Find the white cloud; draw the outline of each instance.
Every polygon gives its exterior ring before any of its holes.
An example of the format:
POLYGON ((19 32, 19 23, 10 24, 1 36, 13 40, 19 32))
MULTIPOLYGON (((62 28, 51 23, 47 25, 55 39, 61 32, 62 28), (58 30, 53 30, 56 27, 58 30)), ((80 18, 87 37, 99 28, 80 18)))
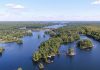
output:
POLYGON ((17 5, 12 8, 19 9, 24 9, 24 6, 20 5, 17 5))
POLYGON ((90 4, 95 5, 96 5, 100 4, 100 0, 96 0, 90 4))
POLYGON ((12 3, 7 3, 9 4, 5 4, 6 9, 9 14, 20 16, 24 13, 26 9, 23 5, 12 3))
POLYGON ((4 6, 14 9, 24 9, 25 7, 19 4, 17 4, 9 3, 4 6))

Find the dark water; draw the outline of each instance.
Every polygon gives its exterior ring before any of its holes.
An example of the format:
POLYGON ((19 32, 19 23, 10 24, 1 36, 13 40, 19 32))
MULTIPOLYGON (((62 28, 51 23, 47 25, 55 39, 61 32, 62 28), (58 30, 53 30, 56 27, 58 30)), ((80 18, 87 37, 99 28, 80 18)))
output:
POLYGON ((1 44, 0 45, 0 46, 4 46, 5 50, 3 54, 2 55, 1 57, 0 55, 0 70, 17 70, 17 69, 20 65, 23 69, 24 70, 34 70, 35 69, 35 65, 33 65, 32 60, 32 54, 34 50, 35 52, 38 48, 38 47, 40 44, 41 43, 44 41, 48 40, 49 38, 50 37, 46 35, 45 38, 43 37, 44 33, 44 31, 40 31, 38 32, 33 32, 33 36, 29 37, 29 36, 24 37, 23 40, 23 44, 21 45, 19 45, 15 43, 1 44), (42 36, 38 39, 38 35, 42 36))
POLYGON ((100 43, 92 39, 85 36, 81 36, 81 39, 90 39, 94 45, 94 48, 92 50, 88 51, 83 51, 76 47, 76 42, 66 45, 61 45, 61 48, 59 49, 62 54, 63 55, 57 56, 55 57, 54 62, 54 63, 47 65, 47 70, 100 70, 100 43), (75 49, 76 55, 73 57, 66 56, 65 53, 67 51, 68 47, 74 47, 75 49))
MULTIPOLYGON (((4 47, 5 49, 5 50, 1 56, 0 54, 0 70, 17 70, 17 69, 20 65, 23 69, 24 70, 36 70, 36 66, 37 68, 36 63, 35 65, 32 61, 32 56, 33 52, 35 52, 38 48, 41 43, 49 39, 50 38, 49 35, 45 35, 45 39, 44 36, 44 34, 45 30, 43 30, 39 31, 33 32, 33 36, 26 36, 22 38, 23 42, 23 44, 21 45, 19 45, 15 43, 10 43, 2 44, 1 42, 0 47, 4 47), (40 37, 38 40, 38 35, 40 35, 40 37)), ((62 25, 55 25, 53 26, 48 27, 50 28, 55 28, 62 27, 62 25)))
MULTIPOLYGON (((59 50, 62 54, 60 56, 56 56, 54 60, 54 63, 48 64, 49 65, 45 65, 45 70, 100 70, 100 66, 99 68, 100 62, 100 43, 92 39, 85 36, 81 36, 81 39, 87 39, 87 38, 91 40, 93 42, 94 46, 94 48, 90 51, 83 51, 77 48, 76 47, 76 42, 68 44, 69 45, 61 45, 61 48, 59 50), (66 50, 67 52, 68 47, 74 47, 75 49, 76 55, 72 58, 68 56, 65 55, 66 50)), ((32 53, 37 50, 39 45, 44 41, 48 40, 49 38, 49 37, 47 34, 45 38, 43 36, 45 31, 40 31, 38 32, 33 32, 33 36, 27 36, 22 38, 23 40, 23 44, 21 45, 19 45, 15 43, 0 44, 1 48, 3 46, 5 49, 4 53, 1 55, 0 56, 0 70, 17 70, 17 69, 20 65, 23 69, 24 70, 37 70, 37 68, 36 64, 32 62, 32 53), (38 39, 38 35, 40 35, 40 39, 38 39)))

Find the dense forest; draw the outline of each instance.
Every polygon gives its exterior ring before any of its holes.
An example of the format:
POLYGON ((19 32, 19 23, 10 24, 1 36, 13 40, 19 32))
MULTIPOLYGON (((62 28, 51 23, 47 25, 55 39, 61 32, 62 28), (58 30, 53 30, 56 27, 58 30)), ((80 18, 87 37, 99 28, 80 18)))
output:
POLYGON ((45 62, 49 63, 49 59, 48 58, 57 55, 55 54, 59 54, 59 49, 61 44, 67 44, 75 41, 80 39, 80 37, 76 30, 72 29, 72 27, 70 27, 66 29, 66 26, 58 29, 55 29, 44 33, 51 35, 50 36, 52 37, 50 39, 44 42, 40 45, 39 50, 36 51, 33 55, 33 61, 37 61, 35 62, 44 60, 45 62))
MULTIPOLYGON (((88 40, 80 40, 80 36, 81 34, 84 35, 91 37, 94 39, 98 40, 99 42, 100 38, 100 27, 99 29, 100 25, 98 24, 85 24, 87 23, 83 24, 75 23, 77 24, 70 23, 72 24, 67 24, 67 25, 60 28, 48 31, 45 32, 45 33, 50 35, 51 37, 50 39, 44 42, 40 45, 38 50, 34 53, 33 54, 33 61, 38 62, 45 61, 46 63, 50 63, 49 58, 50 58, 57 55, 58 53, 59 55, 59 49, 61 45, 62 44, 66 44, 79 40, 77 44, 80 49, 88 49, 93 47, 93 45, 91 41, 87 39, 88 40)), ((74 50, 73 48, 69 48, 68 53, 70 55, 74 55, 74 50)))
POLYGON ((22 21, 18 22, 20 21, 16 22, 9 22, 11 21, 7 22, 6 21, 4 22, 0 22, 0 42, 3 43, 11 42, 15 42, 19 44, 22 44, 23 43, 21 39, 23 36, 31 36, 32 34, 32 30, 36 29, 40 29, 46 26, 54 25, 56 23, 44 22, 30 22, 32 21, 28 22, 20 22, 22 21))
POLYGON ((79 47, 81 49, 91 49, 93 46, 92 42, 90 40, 86 39, 82 40, 81 40, 77 43, 77 47, 79 47))
MULTIPOLYGON (((88 39, 81 40, 80 37, 80 35, 84 35, 88 37, 93 38, 95 40, 100 41, 100 24, 96 23, 95 25, 93 22, 93 24, 89 22, 90 23, 87 23, 83 24, 85 23, 74 22, 74 25, 73 22, 69 23, 65 23, 64 26, 56 29, 52 29, 54 28, 47 30, 45 30, 45 34, 43 35, 44 39, 46 35, 49 35, 50 37, 49 39, 41 43, 39 47, 38 45, 38 50, 34 51, 32 55, 32 60, 33 62, 37 62, 39 64, 39 68, 44 68, 43 64, 41 63, 43 62, 47 63, 51 63, 51 58, 57 56, 55 55, 60 55, 59 49, 64 43, 64 45, 75 42, 76 41, 77 41, 77 45, 76 48, 79 47, 77 48, 84 49, 89 49, 93 47, 93 46, 92 42, 88 39)), ((15 42, 18 44, 22 44, 23 42, 21 38, 25 36, 32 36, 32 34, 33 30, 37 29, 41 30, 45 28, 44 27, 48 26, 57 25, 57 23, 47 22, 43 23, 45 22, 19 22, 21 23, 17 22, 16 23, 10 22, 0 22, 0 43, 4 43, 15 42)), ((66 53, 68 56, 72 56, 75 55, 75 52, 73 47, 72 49, 73 45, 70 49, 69 47, 66 53)), ((3 53, 5 49, 2 47, 0 47, 0 54, 2 54, 3 53)), ((40 38, 42 37, 39 35, 37 35, 38 40, 40 38)))
POLYGON ((2 22, 1 20, 0 25, 0 30, 13 29, 20 29, 29 28, 27 29, 34 28, 41 28, 47 26, 53 25, 57 23, 49 22, 42 22, 44 21, 38 22, 40 21, 37 22, 33 21, 35 22, 31 21, 15 21, 17 22, 13 21, 8 21, 2 22))

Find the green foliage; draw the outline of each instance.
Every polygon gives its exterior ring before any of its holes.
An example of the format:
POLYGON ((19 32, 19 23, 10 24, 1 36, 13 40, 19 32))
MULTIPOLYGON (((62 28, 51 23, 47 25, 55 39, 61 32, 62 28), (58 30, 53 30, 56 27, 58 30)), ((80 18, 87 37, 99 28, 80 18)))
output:
POLYGON ((87 39, 83 40, 80 40, 77 44, 77 46, 81 49, 88 49, 93 47, 93 45, 91 41, 87 39))
POLYGON ((40 45, 39 50, 34 53, 33 54, 33 60, 36 61, 41 61, 39 60, 44 59, 46 63, 47 61, 48 63, 48 57, 51 56, 51 57, 54 56, 59 53, 59 49, 61 44, 66 43, 66 44, 69 43, 74 42, 76 40, 80 39, 80 37, 78 33, 77 34, 77 30, 75 33, 75 30, 71 28, 67 28, 66 30, 66 27, 64 27, 62 28, 57 29, 50 31, 47 32, 49 33, 45 32, 47 33, 45 34, 50 34, 51 38, 48 40, 44 42, 40 45))
MULTIPOLYGON (((82 34, 88 35, 86 36, 91 37, 98 41, 100 41, 100 25, 99 24, 91 25, 93 24, 89 25, 86 25, 82 27, 84 31, 85 32, 82 34)), ((82 31, 81 30, 81 32, 82 32, 82 31)))
POLYGON ((40 55, 39 51, 35 52, 35 54, 33 56, 33 60, 35 61, 39 61, 41 57, 41 53, 40 55))
POLYGON ((46 26, 53 25, 56 23, 42 22, 30 22, 32 21, 28 22, 27 21, 23 22, 25 21, 21 22, 22 21, 18 22, 20 21, 16 22, 18 21, 14 22, 16 21, 12 22, 8 21, 9 22, 0 22, 0 42, 5 43, 11 42, 15 42, 19 44, 22 44, 22 40, 19 40, 24 36, 32 36, 32 30, 39 28, 41 29, 42 28, 46 26))
POLYGON ((37 28, 42 28, 46 26, 56 25, 54 24, 56 23, 50 22, 41 22, 43 21, 39 22, 27 21, 23 22, 25 21, 7 21, 3 22, 5 21, 2 22, 1 20, 0 25, 0 30, 6 30, 10 29, 8 30, 19 29, 24 29, 28 28, 26 29, 37 28))
POLYGON ((75 53, 74 48, 68 48, 68 55, 71 55, 69 56, 75 55, 75 53))

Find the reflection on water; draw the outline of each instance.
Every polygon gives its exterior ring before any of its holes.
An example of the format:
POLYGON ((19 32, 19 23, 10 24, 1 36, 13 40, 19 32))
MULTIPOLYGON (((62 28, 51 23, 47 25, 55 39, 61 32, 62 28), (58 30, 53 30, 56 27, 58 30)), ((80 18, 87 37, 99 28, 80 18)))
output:
MULTIPOLYGON (((53 60, 54 62, 50 64, 45 64, 45 70, 100 70, 100 60, 99 62, 100 58, 100 43, 92 39, 85 36, 81 36, 81 39, 87 39, 87 38, 91 40, 94 45, 94 48, 92 50, 88 51, 83 51, 77 48, 76 46, 76 42, 70 43, 66 45, 61 45, 60 50, 59 48, 59 52, 62 54, 60 55, 55 56, 53 60), (76 55, 72 57, 66 56, 66 53, 69 47, 74 47, 76 54, 76 55)), ((40 31, 36 32, 33 32, 33 36, 25 36, 23 39, 22 37, 23 43, 22 45, 15 44, 17 43, 12 43, 0 44, 0 47, 4 47, 5 49, 4 53, 1 55, 0 56, 0 70, 17 70, 17 69, 20 65, 23 69, 24 70, 38 70, 37 64, 33 62, 32 61, 32 56, 33 52, 37 50, 39 45, 43 42, 49 39, 49 36, 47 35, 46 34, 44 38, 44 32, 46 31, 40 31), (40 37, 38 40, 38 35, 40 35, 40 37)))
POLYGON ((24 44, 20 45, 15 43, 12 43, 0 44, 1 47, 2 45, 5 49, 4 53, 1 55, 0 56, 0 70, 17 70, 17 67, 21 66, 23 69, 24 70, 34 70, 34 69, 36 65, 36 63, 35 65, 32 61, 32 56, 33 52, 37 50, 39 45, 44 41, 48 40, 49 38, 48 34, 47 36, 46 34, 44 38, 43 36, 45 31, 40 31, 38 32, 33 32, 33 36, 25 36, 23 39, 22 37, 23 43, 24 44), (40 37, 38 40, 38 35, 40 35, 40 37))
MULTIPOLYGON (((35 31, 33 32, 33 36, 26 36, 22 38, 23 42, 23 44, 19 44, 21 45, 14 43, 16 42, 12 43, 8 43, 4 44, 2 43, 1 42, 0 47, 4 47, 5 49, 4 53, 1 55, 0 56, 0 70, 17 70, 17 69, 20 65, 23 69, 24 70, 35 70, 37 66, 32 61, 32 56, 33 52, 35 52, 38 48, 39 45, 43 42, 49 39, 49 35, 47 35, 44 34, 45 30, 40 30, 42 31, 35 31), (41 38, 38 38, 38 34, 40 37, 41 38), (43 36, 45 35, 45 37, 43 36)), ((60 24, 59 27, 61 27, 60 24)))
POLYGON ((76 54, 75 56, 71 57, 64 55, 60 55, 59 57, 57 56, 55 57, 54 62, 55 63, 51 63, 53 64, 48 65, 48 70, 67 70, 65 69, 72 70, 93 70, 100 69, 99 64, 100 66, 100 60, 99 62, 100 56, 99 51, 100 53, 100 46, 99 48, 100 43, 92 39, 85 36, 81 36, 81 39, 90 39, 94 45, 96 47, 92 49, 87 51, 80 50, 80 49, 76 47, 76 42, 70 43, 66 45, 61 45, 60 50, 59 48, 60 53, 65 54, 66 54, 68 48, 70 47, 74 47, 76 54))

